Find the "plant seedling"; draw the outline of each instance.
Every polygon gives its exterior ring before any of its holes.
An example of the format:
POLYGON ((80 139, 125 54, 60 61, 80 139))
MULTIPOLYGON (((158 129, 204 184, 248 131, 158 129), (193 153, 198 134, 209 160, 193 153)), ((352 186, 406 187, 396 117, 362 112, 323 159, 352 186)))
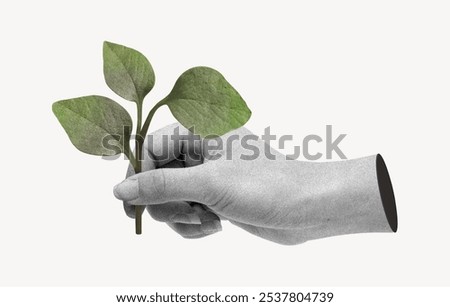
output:
MULTIPOLYGON (((188 70, 179 77, 170 93, 153 107, 143 123, 143 100, 155 85, 155 76, 152 66, 146 57, 136 50, 110 42, 103 42, 103 69, 105 81, 109 88, 119 96, 129 101, 136 103, 137 111, 137 119, 135 137, 135 148, 133 152, 130 148, 131 135, 133 123, 130 115, 121 105, 109 98, 95 95, 63 100, 53 103, 52 110, 66 132, 73 145, 79 150, 88 154, 100 156, 109 156, 123 154, 128 158, 136 174, 141 172, 141 165, 143 154, 143 143, 155 112, 164 105, 168 106, 172 114, 182 125, 201 137, 220 136, 245 124, 251 116, 251 112, 240 95, 217 70, 206 67, 195 67, 188 70), (111 146, 105 147, 105 142, 115 147, 114 151, 111 146)), ((142 234, 142 216, 145 205, 135 206, 135 222, 136 234, 142 234)))

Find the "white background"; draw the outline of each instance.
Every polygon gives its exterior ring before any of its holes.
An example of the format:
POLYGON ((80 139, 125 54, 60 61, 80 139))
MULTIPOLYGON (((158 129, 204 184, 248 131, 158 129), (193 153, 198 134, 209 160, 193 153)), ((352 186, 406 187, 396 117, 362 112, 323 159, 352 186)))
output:
MULTIPOLYGON (((16 1, 0 3, 1 158, 0 253, 0 285, 143 286, 336 286, 351 285, 392 286, 450 286, 450 271, 448 178, 449 164, 450 7, 447 1, 110 1, 16 1), (218 69, 243 96, 254 113, 247 127, 258 135, 269 125, 276 134, 293 134, 299 145, 303 136, 313 133, 324 135, 326 124, 333 124, 335 133, 348 133, 341 147, 349 159, 380 153, 384 156, 393 181, 399 216, 398 234, 363 234, 325 239, 291 247, 281 246, 255 237, 229 224, 224 224, 223 232, 201 240, 184 240, 163 224, 144 218, 143 236, 134 236, 134 221, 125 216, 121 204, 112 194, 112 187, 122 180, 127 164, 124 160, 110 162, 78 152, 72 145, 51 111, 51 103, 61 99, 93 94, 111 96, 133 113, 133 104, 119 99, 103 81, 101 49, 105 39, 138 49, 150 59, 157 76, 156 87, 147 98, 147 107, 168 94, 179 74, 191 66, 204 65, 218 69)), ((156 114, 151 130, 175 121, 165 108, 156 114)))

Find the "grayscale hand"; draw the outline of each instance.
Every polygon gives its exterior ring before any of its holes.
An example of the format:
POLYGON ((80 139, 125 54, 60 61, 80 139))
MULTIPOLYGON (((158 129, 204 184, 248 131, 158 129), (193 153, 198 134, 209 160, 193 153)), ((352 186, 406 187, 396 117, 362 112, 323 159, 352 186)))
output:
POLYGON ((205 139, 203 143, 193 141, 194 137, 184 128, 176 124, 163 128, 153 134, 154 142, 146 142, 146 150, 149 154, 143 164, 143 173, 131 176, 114 188, 116 197, 126 202, 125 208, 128 215, 133 217, 133 203, 146 204, 149 212, 154 219, 167 223, 182 236, 188 238, 199 238, 221 230, 220 219, 225 219, 237 226, 257 236, 282 244, 292 245, 315 239, 345 234, 368 232, 387 232, 396 231, 397 224, 394 197, 384 163, 379 155, 353 160, 319 163, 290 160, 270 147, 245 128, 240 128, 221 137, 223 148, 211 150, 212 146, 217 145, 218 139, 205 139), (163 136, 169 136, 164 145, 163 136))

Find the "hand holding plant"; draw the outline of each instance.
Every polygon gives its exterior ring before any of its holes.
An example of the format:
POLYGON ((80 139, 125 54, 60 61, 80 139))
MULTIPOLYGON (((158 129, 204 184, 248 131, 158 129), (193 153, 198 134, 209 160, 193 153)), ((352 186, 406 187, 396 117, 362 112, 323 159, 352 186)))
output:
POLYGON ((206 139, 201 142, 194 142, 189 132, 175 123, 151 134, 152 138, 159 141, 166 136, 169 144, 162 146, 162 142, 145 143, 143 164, 145 171, 129 177, 114 188, 115 196, 124 201, 127 214, 134 217, 134 203, 146 204, 148 212, 156 220, 167 223, 172 229, 185 238, 200 238, 222 230, 220 220, 226 220, 252 234, 277 243, 287 245, 299 244, 309 240, 347 234, 370 232, 391 232, 397 230, 397 219, 394 196, 386 167, 380 155, 345 161, 318 163, 293 160, 278 152, 243 126, 220 137, 220 148, 215 147, 219 139, 206 139))
MULTIPOLYGON (((103 46, 104 74, 106 83, 117 95, 136 104, 137 110, 137 121, 135 131, 135 150, 131 150, 130 144, 133 125, 131 117, 125 109, 116 102, 106 97, 94 95, 59 101, 53 104, 53 111, 75 147, 84 153, 100 156, 111 156, 123 153, 129 160, 136 174, 142 171, 142 154, 144 139, 147 134, 152 118, 159 108, 166 105, 179 122, 194 133, 206 138, 220 136, 245 124, 251 116, 251 112, 240 95, 226 80, 221 74, 212 68, 204 67, 195 67, 188 70, 179 77, 170 93, 152 108, 143 122, 143 108, 144 98, 152 89, 155 83, 155 76, 152 66, 145 56, 133 49, 106 41, 103 46)), ((135 225, 137 235, 142 233, 142 214, 145 209, 144 204, 136 204, 135 225)))

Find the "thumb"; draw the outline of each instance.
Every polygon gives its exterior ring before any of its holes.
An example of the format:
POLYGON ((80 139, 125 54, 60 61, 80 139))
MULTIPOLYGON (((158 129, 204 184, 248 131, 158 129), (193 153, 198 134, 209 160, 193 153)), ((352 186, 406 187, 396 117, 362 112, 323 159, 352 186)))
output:
POLYGON ((174 201, 190 201, 202 203, 207 205, 211 196, 215 194, 211 189, 209 177, 211 172, 205 170, 203 165, 187 168, 159 169, 147 171, 130 177, 114 187, 114 195, 119 199, 134 205, 146 205, 159 204, 174 201))

